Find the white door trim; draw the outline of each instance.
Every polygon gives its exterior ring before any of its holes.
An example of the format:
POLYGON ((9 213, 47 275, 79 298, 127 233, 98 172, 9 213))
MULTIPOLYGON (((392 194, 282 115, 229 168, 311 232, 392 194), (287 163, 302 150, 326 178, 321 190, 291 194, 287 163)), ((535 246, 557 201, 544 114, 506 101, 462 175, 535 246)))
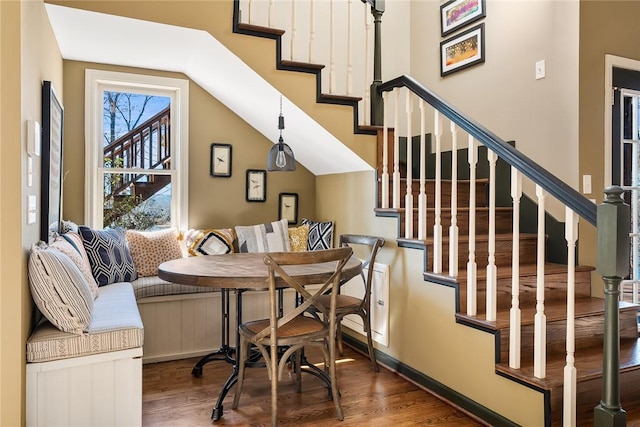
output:
POLYGON ((613 143, 611 135, 612 133, 612 125, 611 108, 613 97, 613 80, 612 76, 614 67, 628 69, 640 72, 640 61, 613 55, 605 54, 605 67, 604 102, 604 154, 604 182, 605 188, 612 184, 611 176, 612 174, 612 157, 613 143))

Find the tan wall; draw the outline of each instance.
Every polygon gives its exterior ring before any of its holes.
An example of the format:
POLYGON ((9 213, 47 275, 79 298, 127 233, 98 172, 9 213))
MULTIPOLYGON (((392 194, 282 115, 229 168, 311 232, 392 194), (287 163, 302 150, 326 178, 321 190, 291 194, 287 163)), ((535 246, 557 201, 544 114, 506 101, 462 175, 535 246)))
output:
MULTIPOLYGON (((580 1, 580 47, 579 102, 580 124, 579 130, 580 140, 580 175, 591 175, 594 193, 590 195, 600 203, 603 198, 603 189, 612 177, 605 177, 604 150, 604 141, 608 138, 605 134, 605 55, 608 54, 640 61, 640 51, 637 44, 640 39, 640 28, 637 24, 637 16, 640 16, 640 3, 631 1, 580 1)), ((596 231, 589 227, 587 234, 581 231, 579 245, 581 262, 595 266, 595 254, 589 249, 596 247, 596 231)), ((602 282, 597 280, 597 288, 602 289, 602 282)))
MULTIPOLYGON (((283 192, 299 193, 299 217, 313 217, 315 213, 315 185, 314 176, 300 165, 294 173, 267 172, 267 199, 265 203, 245 202, 246 169, 265 169, 267 153, 273 144, 196 84, 189 82, 189 228, 208 228, 231 227, 235 225, 249 225, 278 219, 278 193, 283 192), (210 161, 210 146, 212 142, 232 144, 232 178, 214 178, 209 175, 210 161)), ((184 75, 172 73, 84 63, 73 61, 64 61, 65 96, 65 145, 64 218, 83 224, 84 214, 84 74, 86 68, 146 74, 187 79, 184 75)), ((277 117, 273 117, 274 127, 277 127, 277 117)))
POLYGON ((40 159, 35 157, 33 165, 33 186, 27 186, 26 120, 38 120, 41 124, 41 92, 42 80, 50 80, 58 90, 62 91, 62 60, 44 9, 43 1, 29 1, 10 1, 0 2, 0 39, 2 45, 0 51, 0 88, 2 95, 0 105, 0 171, 0 275, 0 340, 0 426, 18 426, 24 424, 25 400, 24 396, 25 342, 31 328, 32 305, 26 269, 28 248, 39 239, 39 214, 35 224, 27 224, 26 203, 27 195, 36 195, 38 212, 40 207, 40 159))

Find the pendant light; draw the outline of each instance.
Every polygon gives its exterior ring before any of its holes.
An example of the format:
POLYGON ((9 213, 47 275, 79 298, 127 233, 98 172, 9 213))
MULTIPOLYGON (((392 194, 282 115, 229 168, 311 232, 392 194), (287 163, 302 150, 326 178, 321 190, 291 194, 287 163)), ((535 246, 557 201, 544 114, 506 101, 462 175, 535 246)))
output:
POLYGON ((282 131, 284 128, 284 118, 282 114, 282 95, 280 101, 280 113, 278 123, 278 128, 280 132, 278 143, 274 144, 268 153, 267 166, 267 171, 296 171, 295 159, 291 148, 286 144, 284 142, 282 135, 282 131))

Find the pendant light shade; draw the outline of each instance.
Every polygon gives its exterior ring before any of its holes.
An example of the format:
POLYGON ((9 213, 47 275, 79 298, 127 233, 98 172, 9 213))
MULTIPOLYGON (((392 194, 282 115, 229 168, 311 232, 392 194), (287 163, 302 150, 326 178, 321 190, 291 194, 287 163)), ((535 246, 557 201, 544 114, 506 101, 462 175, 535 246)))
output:
POLYGON ((280 113, 278 123, 278 128, 280 131, 279 141, 269 150, 267 161, 267 171, 296 171, 295 158, 293 152, 289 146, 285 144, 282 135, 282 131, 284 128, 284 118, 282 114, 282 97, 281 95, 280 106, 280 113))

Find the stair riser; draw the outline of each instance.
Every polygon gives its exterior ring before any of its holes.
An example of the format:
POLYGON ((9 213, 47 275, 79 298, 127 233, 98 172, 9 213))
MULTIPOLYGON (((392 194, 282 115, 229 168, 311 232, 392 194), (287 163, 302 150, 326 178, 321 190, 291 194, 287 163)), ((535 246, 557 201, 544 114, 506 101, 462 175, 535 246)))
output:
MULTIPOLYGON (((497 234, 508 233, 512 231, 512 210, 496 210, 495 215, 495 229, 497 234)), ((488 234, 489 226, 489 212, 485 210, 476 210, 476 233, 481 234, 488 234)), ((469 235, 469 216, 468 211, 459 211, 457 217, 458 235, 469 235)), ((451 222, 451 211, 444 209, 441 213, 441 223, 444 233, 448 235, 451 222)), ((427 212, 427 235, 433 235, 433 228, 435 221, 435 212, 432 210, 427 212)), ((419 223, 419 216, 417 211, 414 211, 413 221, 414 227, 414 234, 417 234, 419 223)), ((401 224, 402 230, 404 230, 405 218, 403 214, 401 217, 401 224)))
MULTIPOLYGON (((591 316, 575 318, 575 348, 577 353, 582 348, 595 345, 603 345, 604 319, 603 313, 598 313, 591 316)), ((566 352, 566 333, 567 323, 565 318, 564 320, 552 321, 547 322, 546 334, 547 340, 547 354, 566 352)), ((638 337, 637 326, 637 310, 624 310, 620 312, 620 339, 633 339, 638 337)), ((523 362, 533 361, 534 325, 526 325, 521 328, 521 353, 523 362)), ((509 337, 509 331, 504 329, 501 333, 501 360, 508 361, 509 337)))
MULTIPOLYGON (((488 206, 488 185, 485 181, 476 182, 476 207, 484 207, 488 206)), ((470 187, 468 182, 459 182, 457 186, 458 190, 457 195, 457 201, 458 207, 466 207, 470 206, 469 201, 470 187)), ((443 181, 441 187, 441 207, 450 207, 452 198, 451 195, 451 182, 447 181, 443 181)), ((425 184, 425 193, 427 201, 427 208, 435 208, 435 181, 428 180, 425 184)), ((418 205, 420 190, 419 181, 413 179, 412 186, 412 192, 414 207, 418 205)), ((403 179, 400 186, 400 207, 405 208, 406 185, 403 179)), ((392 192, 393 185, 391 181, 389 185, 390 190, 389 201, 389 206, 392 206, 393 197, 392 192)), ((382 199, 382 186, 378 185, 378 200, 382 199)))
MULTIPOLYGON (((494 254, 495 258, 494 264, 499 267, 502 266, 510 267, 512 262, 512 255, 513 249, 512 239, 496 241, 494 254)), ((536 259, 536 253, 537 241, 531 238, 527 239, 522 238, 519 242, 520 263, 535 263, 536 259)), ((485 268, 488 264, 488 241, 480 241, 476 242, 475 261, 478 269, 485 268)), ((460 268, 466 268, 469 257, 469 247, 468 242, 460 242, 458 248, 458 264, 460 268)), ((427 245, 428 252, 427 271, 433 271, 433 245, 427 245)), ((443 262, 442 266, 448 266, 449 252, 448 242, 444 242, 442 250, 443 254, 442 258, 443 262)))

